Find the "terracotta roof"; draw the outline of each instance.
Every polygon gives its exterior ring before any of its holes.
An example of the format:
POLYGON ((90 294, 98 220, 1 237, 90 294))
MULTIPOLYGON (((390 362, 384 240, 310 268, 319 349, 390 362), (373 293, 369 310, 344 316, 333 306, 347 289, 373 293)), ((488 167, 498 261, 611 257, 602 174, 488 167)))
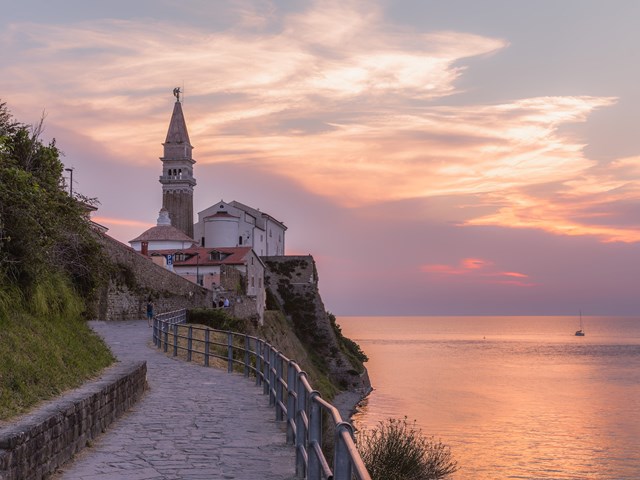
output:
POLYGON ((194 243, 193 239, 180 230, 170 225, 158 225, 145 231, 141 235, 130 241, 130 242, 145 241, 177 241, 190 242, 194 243))
POLYGON ((186 249, 174 249, 154 250, 149 252, 150 255, 174 255, 173 266, 194 266, 199 265, 201 266, 212 265, 246 264, 252 248, 248 246, 246 247, 220 247, 214 248, 198 247, 194 247, 186 249), (210 260, 210 253, 214 251, 229 255, 221 260, 210 260), (182 253, 188 257, 182 261, 175 261, 175 255, 175 254, 182 253))

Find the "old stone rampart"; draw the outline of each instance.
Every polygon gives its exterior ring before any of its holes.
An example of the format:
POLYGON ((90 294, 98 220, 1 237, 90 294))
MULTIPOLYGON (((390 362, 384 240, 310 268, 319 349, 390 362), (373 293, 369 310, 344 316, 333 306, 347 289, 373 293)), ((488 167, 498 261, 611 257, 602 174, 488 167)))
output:
POLYGON ((112 367, 97 380, 89 383, 37 409, 13 424, 0 430, 0 480, 26 480, 46 478, 83 448, 94 438, 101 433, 143 395, 146 383, 146 362, 133 362, 112 367))
POLYGON ((96 308, 98 320, 125 320, 140 319, 145 318, 147 298, 153 299, 155 312, 161 313, 185 308, 206 307, 212 306, 212 292, 191 282, 176 274, 154 263, 131 248, 104 234, 101 239, 106 254, 113 265, 113 270, 108 286, 103 288, 99 295, 96 308))

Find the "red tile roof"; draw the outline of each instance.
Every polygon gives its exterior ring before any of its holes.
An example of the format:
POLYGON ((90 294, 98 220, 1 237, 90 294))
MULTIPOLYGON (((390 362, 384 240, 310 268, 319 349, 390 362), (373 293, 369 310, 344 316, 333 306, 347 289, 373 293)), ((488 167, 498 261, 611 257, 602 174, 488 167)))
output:
POLYGON ((158 225, 145 231, 141 235, 130 241, 130 242, 145 241, 175 241, 190 242, 194 243, 194 240, 180 230, 170 225, 158 225))
POLYGON ((194 266, 198 265, 202 266, 229 265, 242 265, 247 263, 252 247, 222 247, 212 248, 194 247, 187 249, 156 250, 148 252, 151 255, 174 255, 173 266, 194 266), (210 253, 215 251, 228 255, 223 260, 210 260, 210 253), (175 254, 182 253, 186 255, 186 259, 182 261, 175 261, 175 255, 175 254))

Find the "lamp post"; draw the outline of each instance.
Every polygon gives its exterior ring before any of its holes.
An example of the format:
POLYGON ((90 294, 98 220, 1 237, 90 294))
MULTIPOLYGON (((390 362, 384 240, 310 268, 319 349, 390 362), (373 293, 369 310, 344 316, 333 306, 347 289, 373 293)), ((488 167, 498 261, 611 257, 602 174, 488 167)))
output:
POLYGON ((66 171, 70 172, 70 179, 69 184, 70 182, 69 188, 70 192, 70 196, 73 196, 73 168, 65 168, 65 172, 66 171))

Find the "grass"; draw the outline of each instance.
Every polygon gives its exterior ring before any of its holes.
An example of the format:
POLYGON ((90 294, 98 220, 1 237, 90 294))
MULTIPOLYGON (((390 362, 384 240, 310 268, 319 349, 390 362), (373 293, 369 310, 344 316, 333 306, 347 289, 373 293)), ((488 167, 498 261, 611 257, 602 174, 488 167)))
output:
MULTIPOLYGON (((178 326, 177 336, 178 344, 177 357, 183 360, 187 360, 188 334, 190 325, 192 328, 192 353, 191 362, 196 364, 205 365, 205 331, 209 330, 210 355, 209 360, 209 366, 222 369, 227 369, 227 338, 226 334, 216 333, 210 328, 204 325, 192 324, 182 324, 178 326)), ((173 357, 173 350, 174 338, 173 329, 171 328, 168 333, 167 339, 168 345, 166 354, 173 357)))
POLYGON ((69 389, 77 387, 113 362, 114 358, 104 343, 88 326, 82 316, 84 303, 63 278, 52 277, 35 286, 27 296, 0 282, 0 420, 6 420, 26 412, 42 401, 50 399, 69 389))
MULTIPOLYGON (((215 319, 207 325, 193 323, 178 326, 178 347, 177 358, 187 360, 188 330, 189 325, 193 326, 192 335, 192 362, 204 366, 204 331, 212 326, 216 329, 227 329, 264 339, 289 358, 297 362, 303 370, 309 374, 309 379, 314 388, 321 392, 324 399, 331 400, 337 392, 337 388, 333 385, 328 377, 315 366, 313 355, 309 353, 294 334, 285 317, 278 312, 265 312, 265 325, 256 329, 248 323, 215 312, 210 314, 214 317, 222 315, 219 319, 215 319)), ((227 370, 227 335, 210 331, 210 351, 209 366, 227 370), (213 358, 213 353, 224 358, 213 358)), ((171 329, 168 333, 168 344, 167 355, 173 356, 173 346, 174 338, 173 333, 171 329)), ((204 321, 206 316, 202 311, 195 315, 190 311, 189 320, 195 322, 199 320, 204 321)), ((244 348, 244 344, 240 337, 234 337, 234 346, 239 349, 244 348)), ((234 365, 234 372, 244 372, 242 367, 234 365)), ((244 360, 237 355, 242 355, 240 351, 236 350, 236 359, 244 360)))

